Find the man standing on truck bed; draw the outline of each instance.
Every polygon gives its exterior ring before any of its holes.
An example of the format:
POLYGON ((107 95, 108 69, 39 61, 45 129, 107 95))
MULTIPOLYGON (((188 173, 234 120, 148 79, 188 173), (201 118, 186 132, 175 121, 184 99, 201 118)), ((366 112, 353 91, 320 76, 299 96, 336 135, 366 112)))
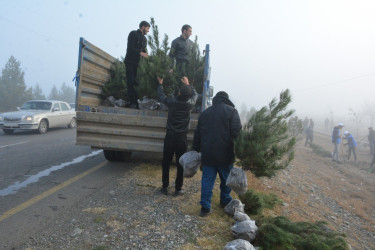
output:
POLYGON ((179 159, 187 150, 188 145, 187 138, 188 128, 189 130, 190 115, 191 111, 194 107, 198 96, 196 91, 193 86, 190 85, 187 77, 182 77, 182 85, 179 89, 177 97, 167 97, 164 93, 162 83, 163 85, 163 79, 157 76, 158 83, 159 83, 157 91, 161 102, 168 106, 167 130, 164 142, 162 166, 162 187, 161 192, 166 195, 168 194, 170 164, 174 155, 176 156, 177 174, 175 182, 175 190, 174 195, 182 195, 183 193, 182 189, 183 183, 183 167, 179 164, 179 159))
POLYGON ((147 21, 142 21, 139 25, 139 29, 130 32, 128 38, 127 46, 127 50, 125 58, 125 62, 127 83, 127 92, 130 103, 130 108, 139 108, 138 103, 138 95, 133 86, 136 85, 136 80, 137 70, 141 56, 148 59, 147 48, 147 40, 145 36, 149 31, 150 25, 147 21))
POLYGON ((188 38, 191 36, 192 32, 192 28, 190 25, 186 24, 182 26, 181 31, 182 32, 181 36, 173 40, 172 42, 170 51, 169 56, 171 59, 172 64, 171 65, 170 70, 171 74, 173 71, 174 63, 176 60, 176 70, 179 78, 186 76, 186 68, 189 62, 191 53, 193 46, 193 42, 188 38))

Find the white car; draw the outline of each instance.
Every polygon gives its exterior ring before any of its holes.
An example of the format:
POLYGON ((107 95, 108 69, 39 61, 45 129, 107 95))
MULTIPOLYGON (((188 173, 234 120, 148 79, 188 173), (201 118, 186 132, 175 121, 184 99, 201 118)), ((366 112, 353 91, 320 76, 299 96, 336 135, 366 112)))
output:
POLYGON ((24 130, 37 130, 41 134, 46 133, 49 128, 67 126, 70 128, 76 128, 76 112, 70 108, 69 104, 65 102, 52 100, 32 100, 23 104, 21 108, 17 111, 13 112, 0 113, 0 129, 3 129, 4 133, 11 134, 17 129, 24 130))

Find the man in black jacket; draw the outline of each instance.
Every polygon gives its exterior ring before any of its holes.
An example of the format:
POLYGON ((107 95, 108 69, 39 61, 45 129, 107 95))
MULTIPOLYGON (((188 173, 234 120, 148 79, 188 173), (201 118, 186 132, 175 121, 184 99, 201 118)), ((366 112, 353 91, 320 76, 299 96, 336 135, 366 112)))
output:
POLYGON ((139 25, 139 29, 130 32, 128 37, 127 48, 127 52, 125 58, 126 73, 127 83, 127 92, 130 103, 130 108, 139 108, 138 103, 138 95, 134 88, 138 65, 139 65, 140 57, 148 58, 147 49, 147 40, 145 36, 149 31, 150 25, 147 21, 142 21, 139 25))
POLYGON ((201 183, 201 199, 200 203, 202 207, 200 212, 200 216, 205 216, 209 214, 211 206, 211 200, 213 187, 218 173, 221 181, 220 188, 220 206, 223 207, 229 203, 233 198, 230 196, 231 188, 226 186, 226 181, 235 161, 234 148, 234 140, 239 134, 242 127, 239 115, 234 105, 229 99, 228 94, 223 91, 219 91, 213 99, 213 105, 201 113, 198 120, 198 124, 194 134, 193 149, 202 153, 201 162, 203 166, 203 170, 201 183))
POLYGON ((193 109, 198 95, 195 89, 190 85, 187 77, 183 77, 181 80, 183 84, 180 88, 177 97, 167 97, 163 91, 163 79, 158 77, 157 78, 159 83, 158 88, 158 95, 160 99, 168 108, 167 130, 164 142, 162 166, 162 181, 163 185, 161 191, 164 194, 168 194, 170 164, 174 155, 176 156, 177 174, 175 182, 175 195, 180 195, 184 192, 182 191, 183 181, 183 167, 179 164, 179 159, 187 150, 188 143, 187 142, 187 135, 189 127, 191 109, 193 109))
POLYGON ((189 62, 192 51, 193 46, 193 42, 189 39, 192 33, 192 28, 190 25, 186 24, 182 26, 181 31, 182 32, 181 36, 177 38, 172 41, 169 56, 171 59, 172 64, 170 68, 170 72, 173 72, 173 67, 176 60, 176 66, 178 77, 186 76, 186 69, 187 65, 189 62))

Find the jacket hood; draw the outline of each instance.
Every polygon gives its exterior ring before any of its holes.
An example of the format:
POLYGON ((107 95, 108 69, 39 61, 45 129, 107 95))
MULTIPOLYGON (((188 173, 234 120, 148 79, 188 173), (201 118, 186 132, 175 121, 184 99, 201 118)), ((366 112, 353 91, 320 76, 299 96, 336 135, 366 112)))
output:
POLYGON ((218 104, 226 104, 234 108, 236 106, 229 100, 230 99, 223 96, 215 96, 213 99, 213 105, 218 104))

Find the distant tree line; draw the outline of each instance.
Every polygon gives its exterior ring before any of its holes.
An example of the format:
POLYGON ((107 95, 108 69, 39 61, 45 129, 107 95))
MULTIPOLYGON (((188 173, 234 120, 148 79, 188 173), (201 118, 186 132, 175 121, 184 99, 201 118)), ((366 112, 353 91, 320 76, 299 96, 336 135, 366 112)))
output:
POLYGON ((2 71, 0 78, 0 112, 10 111, 14 110, 28 100, 32 100, 39 99, 37 100, 51 99, 65 101, 71 103, 75 101, 75 89, 66 85, 64 82, 58 90, 54 84, 50 94, 46 97, 38 83, 35 87, 27 87, 25 83, 24 77, 25 73, 20 66, 22 64, 15 57, 11 56, 2 71))

